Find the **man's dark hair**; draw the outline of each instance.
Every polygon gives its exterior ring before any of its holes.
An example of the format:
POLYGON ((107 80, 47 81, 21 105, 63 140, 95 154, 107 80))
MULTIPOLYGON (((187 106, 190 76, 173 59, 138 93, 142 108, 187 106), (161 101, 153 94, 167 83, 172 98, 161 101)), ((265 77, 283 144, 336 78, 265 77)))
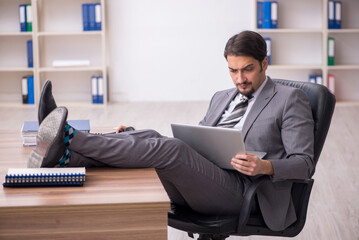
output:
POLYGON ((227 55, 242 56, 249 56, 254 58, 261 63, 267 54, 267 49, 265 41, 261 35, 255 32, 251 31, 243 31, 235 35, 229 39, 227 43, 225 48, 224 55, 227 60, 227 55))

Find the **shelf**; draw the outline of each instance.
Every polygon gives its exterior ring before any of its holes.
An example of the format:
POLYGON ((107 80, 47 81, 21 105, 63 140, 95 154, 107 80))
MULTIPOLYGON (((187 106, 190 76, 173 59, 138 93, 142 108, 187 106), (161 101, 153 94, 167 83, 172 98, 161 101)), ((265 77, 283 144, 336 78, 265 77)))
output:
POLYGON ((99 36, 104 32, 100 31, 61 31, 57 32, 53 31, 55 32, 40 32, 36 35, 41 36, 84 36, 95 35, 99 35, 99 36))
POLYGON ((0 36, 32 36, 33 33, 31 32, 17 32, 13 31, 15 32, 0 32, 0 36))
POLYGON ((262 33, 321 33, 322 31, 322 29, 308 29, 300 28, 288 29, 290 28, 282 29, 279 28, 275 29, 256 29, 257 32, 262 33))
POLYGON ((328 33, 359 33, 359 29, 355 29, 354 28, 350 29, 328 29, 328 33))
POLYGON ((299 69, 308 70, 314 70, 321 69, 322 67, 322 65, 305 65, 301 64, 295 65, 296 64, 292 64, 288 65, 268 65, 269 69, 278 70, 292 70, 290 69, 297 70, 301 70, 299 69))
POLYGON ((359 65, 357 64, 348 64, 346 65, 340 65, 328 66, 328 70, 359 70, 359 65))
POLYGON ((39 68, 39 72, 69 72, 78 71, 82 72, 99 71, 103 71, 103 67, 99 66, 91 66, 89 67, 47 67, 39 68))
POLYGON ((0 67, 0 72, 33 72, 34 70, 33 68, 21 67, 0 67))

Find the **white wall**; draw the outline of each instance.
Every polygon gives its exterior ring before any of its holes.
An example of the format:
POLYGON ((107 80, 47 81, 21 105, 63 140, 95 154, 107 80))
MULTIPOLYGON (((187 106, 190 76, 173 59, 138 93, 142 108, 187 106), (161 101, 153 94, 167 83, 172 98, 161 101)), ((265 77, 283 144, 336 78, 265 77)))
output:
POLYGON ((223 53, 224 47, 228 39, 233 35, 243 30, 253 28, 253 5, 252 0, 182 0, 178 1, 170 0, 107 0, 107 21, 109 61, 110 95, 110 101, 208 101, 216 90, 232 87, 223 53))

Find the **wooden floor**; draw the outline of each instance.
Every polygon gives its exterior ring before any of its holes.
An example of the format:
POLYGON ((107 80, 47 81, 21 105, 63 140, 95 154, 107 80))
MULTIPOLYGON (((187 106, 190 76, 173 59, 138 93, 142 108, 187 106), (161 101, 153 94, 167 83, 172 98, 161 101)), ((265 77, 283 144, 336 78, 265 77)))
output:
MULTIPOLYGON (((359 146, 358 142, 359 136, 359 103, 338 103, 333 118, 331 127, 314 177, 315 181, 310 201, 306 225, 302 233, 293 239, 355 240, 359 238, 359 146)), ((196 124, 200 121, 206 110, 208 103, 200 102, 189 102, 187 103, 132 103, 110 104, 106 107, 87 105, 79 106, 67 104, 69 111, 69 119, 90 119, 91 127, 112 127, 120 125, 130 125, 138 128, 152 128, 165 135, 171 136, 170 123, 175 122, 196 124)), ((19 129, 19 134, 23 120, 36 120, 36 109, 28 106, 0 104, 0 129, 19 129)), ((182 240, 189 239, 185 233, 169 228, 169 240, 182 240)), ((232 237, 228 239, 279 239, 263 237, 252 236, 250 237, 232 237)))

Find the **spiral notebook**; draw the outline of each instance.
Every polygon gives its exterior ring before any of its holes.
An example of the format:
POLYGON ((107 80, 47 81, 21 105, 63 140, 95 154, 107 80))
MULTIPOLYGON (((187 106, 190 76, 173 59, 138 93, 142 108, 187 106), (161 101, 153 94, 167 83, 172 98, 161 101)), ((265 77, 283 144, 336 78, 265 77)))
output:
POLYGON ((85 181, 86 170, 83 166, 79 168, 10 168, 5 176, 5 180, 3 184, 4 187, 25 187, 48 186, 82 186, 85 181))

